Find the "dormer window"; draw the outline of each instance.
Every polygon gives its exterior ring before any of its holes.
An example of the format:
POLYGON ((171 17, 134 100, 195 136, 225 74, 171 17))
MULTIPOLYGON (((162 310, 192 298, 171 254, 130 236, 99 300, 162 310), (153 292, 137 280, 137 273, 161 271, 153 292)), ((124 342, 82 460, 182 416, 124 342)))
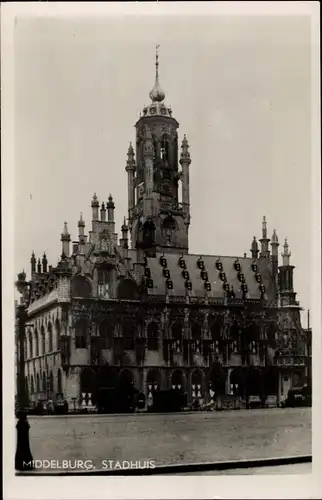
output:
POLYGON ((187 268, 186 267, 186 264, 184 259, 182 258, 180 258, 178 262, 180 267, 183 269, 187 268))
POLYGON ((202 280, 208 281, 208 273, 205 271, 201 271, 200 275, 202 280))
POLYGON ((160 261, 159 261, 161 266, 165 268, 167 267, 167 261, 165 257, 163 255, 161 258, 160 256, 160 261))
POLYGON ((182 272, 182 276, 185 280, 189 280, 190 276, 189 277, 189 272, 187 270, 183 270, 182 272))
POLYGON ((197 265, 199 269, 204 270, 205 268, 204 262, 201 258, 197 261, 197 265))
POLYGON ((189 290, 192 290, 192 285, 191 281, 187 280, 185 283, 185 287, 189 290))
POLYGON ((219 269, 220 273, 223 269, 223 265, 221 261, 219 260, 216 261, 216 267, 218 271, 219 269))
POLYGON ((170 278, 170 271, 167 269, 163 269, 163 274, 165 278, 170 278))
POLYGON ((173 289, 173 284, 172 280, 169 280, 169 278, 166 282, 167 288, 169 289, 173 289))
POLYGON ((234 267, 237 272, 240 272, 241 270, 241 266, 238 260, 237 259, 234 263, 234 267))

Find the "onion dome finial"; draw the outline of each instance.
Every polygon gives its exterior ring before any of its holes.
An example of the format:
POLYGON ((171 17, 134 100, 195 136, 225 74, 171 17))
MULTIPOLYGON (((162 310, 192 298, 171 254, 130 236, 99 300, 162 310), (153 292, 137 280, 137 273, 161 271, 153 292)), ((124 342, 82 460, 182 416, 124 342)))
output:
POLYGON ((159 45, 157 45, 156 48, 156 64, 155 62, 156 70, 155 83, 153 88, 150 92, 149 95, 150 99, 154 102, 161 102, 165 99, 165 94, 163 90, 161 89, 159 81, 159 74, 158 70, 159 66, 158 57, 158 53, 159 45))

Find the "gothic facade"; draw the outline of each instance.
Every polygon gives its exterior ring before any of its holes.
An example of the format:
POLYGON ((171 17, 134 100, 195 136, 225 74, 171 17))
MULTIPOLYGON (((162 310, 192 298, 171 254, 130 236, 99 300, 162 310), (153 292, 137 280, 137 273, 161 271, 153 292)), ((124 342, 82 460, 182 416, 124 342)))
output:
POLYGON ((150 93, 151 104, 145 108, 136 125, 136 144, 128 149, 126 167, 128 188, 128 215, 122 226, 120 240, 116 232, 114 218, 115 206, 111 194, 106 202, 100 203, 95 193, 91 202, 92 220, 89 232, 85 235, 85 223, 81 214, 78 226, 78 240, 72 243, 66 222, 61 236, 62 254, 57 266, 48 266, 46 255, 40 260, 33 254, 31 260, 31 279, 32 285, 25 345, 26 377, 29 399, 34 401, 62 396, 67 399, 70 407, 80 407, 83 395, 96 393, 97 387, 114 387, 121 380, 130 383, 146 395, 148 405, 152 390, 178 387, 185 391, 190 402, 195 399, 207 401, 215 395, 233 395, 241 399, 265 394, 278 404, 291 386, 303 384, 307 375, 309 356, 307 350, 308 332, 301 327, 300 310, 293 284, 294 268, 291 264, 288 243, 284 243, 281 266, 279 262, 279 244, 276 232, 269 239, 264 216, 260 241, 253 239, 249 255, 238 256, 196 255, 189 253, 190 200, 189 195, 189 173, 191 161, 188 140, 184 135, 179 152, 177 121, 164 101, 166 96, 160 87, 157 56, 155 85, 150 93))

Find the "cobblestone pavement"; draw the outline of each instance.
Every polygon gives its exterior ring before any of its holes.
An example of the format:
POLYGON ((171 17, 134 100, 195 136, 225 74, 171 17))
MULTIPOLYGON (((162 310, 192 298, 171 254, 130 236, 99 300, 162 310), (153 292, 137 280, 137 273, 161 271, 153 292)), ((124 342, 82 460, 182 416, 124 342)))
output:
POLYGON ((168 414, 93 415, 89 416, 50 416, 29 418, 31 451, 35 460, 91 460, 97 470, 102 468, 102 460, 135 461, 155 461, 156 465, 201 462, 212 462, 222 460, 235 460, 311 454, 311 408, 278 409, 271 409, 216 412, 204 412, 168 414))

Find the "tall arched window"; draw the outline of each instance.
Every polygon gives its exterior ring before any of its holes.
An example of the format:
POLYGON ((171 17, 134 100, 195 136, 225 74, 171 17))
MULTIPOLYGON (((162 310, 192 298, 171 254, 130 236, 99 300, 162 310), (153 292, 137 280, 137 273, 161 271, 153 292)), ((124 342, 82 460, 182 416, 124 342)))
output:
POLYGON ((56 348, 59 349, 59 345, 61 332, 61 328, 59 319, 57 318, 55 322, 55 342, 56 348))
POLYGON ((51 370, 49 377, 49 388, 48 388, 50 392, 54 392, 54 380, 53 373, 51 370))
POLYGON ((36 376, 36 392, 39 393, 40 391, 40 382, 39 373, 37 373, 36 376))
POLYGON ((62 393, 63 392, 62 387, 62 374, 60 369, 58 369, 57 376, 57 391, 58 393, 62 393))
POLYGON ((99 330, 100 336, 103 340, 103 348, 107 349, 111 349, 112 345, 112 340, 114 336, 114 326, 111 321, 110 319, 105 319, 99 326, 99 330))
POLYGON ((86 320, 85 319, 82 319, 78 320, 75 326, 75 340, 76 348, 87 348, 87 336, 88 324, 86 320))
POLYGON ((46 376, 45 372, 43 372, 42 377, 42 389, 45 393, 47 390, 47 383, 46 376))
POLYGON ((200 324, 196 321, 194 321, 191 326, 191 335, 193 340, 200 340, 201 338, 201 333, 202 329, 200 324))
POLYGON ((163 237, 168 244, 174 244, 175 242, 175 237, 177 229, 177 224, 175 220, 171 217, 169 216, 164 219, 164 220, 162 224, 162 233, 163 237))
POLYGON ((151 221, 146 221, 143 226, 142 230, 143 242, 144 246, 150 247, 154 245, 155 239, 155 226, 153 222, 151 221))
POLYGON ((122 326, 123 340, 124 349, 129 350, 133 350, 134 348, 134 341, 135 337, 136 329, 134 321, 129 320, 125 320, 125 321, 122 326))
POLYGON ((35 356, 39 356, 39 337, 37 327, 34 332, 35 342, 35 356))
POLYGON ((52 352, 53 348, 53 336, 52 325, 50 321, 48 324, 48 351, 51 352, 52 352))
POLYGON ((163 160, 165 162, 169 162, 169 149, 170 151, 168 138, 167 136, 163 136, 161 140, 161 145, 160 152, 161 160, 163 160))
POLYGON ((41 355, 45 355, 46 353, 45 336, 45 330, 43 324, 41 327, 41 355))
POLYGON ((33 375, 31 375, 30 380, 30 394, 34 394, 34 379, 33 375))
POLYGON ((32 333, 29 329, 28 333, 29 347, 29 358, 32 358, 33 356, 33 344, 32 333))
POLYGON ((156 321, 151 321, 147 326, 147 349, 152 350, 158 350, 158 344, 159 330, 158 325, 156 321))

